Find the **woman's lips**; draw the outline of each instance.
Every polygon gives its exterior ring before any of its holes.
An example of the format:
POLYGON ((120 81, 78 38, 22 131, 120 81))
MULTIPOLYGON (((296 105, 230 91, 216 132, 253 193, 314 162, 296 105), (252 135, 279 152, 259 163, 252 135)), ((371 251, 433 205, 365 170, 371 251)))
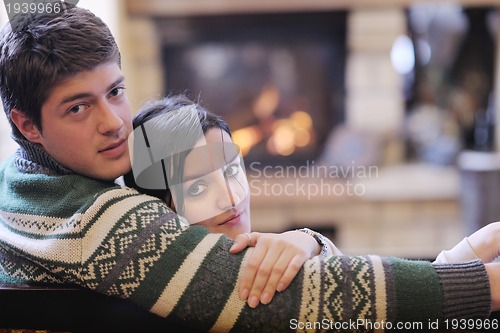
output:
POLYGON ((221 223, 217 224, 220 226, 234 226, 240 223, 241 222, 241 218, 240 217, 242 213, 243 212, 239 212, 237 213, 232 215, 221 223))

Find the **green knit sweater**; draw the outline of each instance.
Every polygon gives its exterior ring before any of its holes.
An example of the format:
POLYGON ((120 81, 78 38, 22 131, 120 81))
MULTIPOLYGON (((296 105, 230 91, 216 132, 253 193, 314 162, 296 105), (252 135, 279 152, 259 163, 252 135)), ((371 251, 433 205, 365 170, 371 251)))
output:
POLYGON ((350 330, 375 327, 369 325, 385 323, 393 327, 402 321, 428 324, 429 320, 464 317, 485 317, 489 315, 490 301, 489 281, 483 264, 478 261, 463 264, 434 266, 430 263, 375 256, 315 258, 308 260, 288 289, 276 295, 270 304, 251 309, 237 297, 238 274, 248 250, 236 255, 228 254, 232 241, 220 234, 210 234, 203 227, 191 227, 159 200, 143 195, 131 189, 77 175, 61 166, 36 146, 22 141, 22 148, 12 157, 5 160, 0 169, 0 283, 74 283, 105 294, 131 300, 154 313, 207 331, 272 332, 346 328, 350 330))

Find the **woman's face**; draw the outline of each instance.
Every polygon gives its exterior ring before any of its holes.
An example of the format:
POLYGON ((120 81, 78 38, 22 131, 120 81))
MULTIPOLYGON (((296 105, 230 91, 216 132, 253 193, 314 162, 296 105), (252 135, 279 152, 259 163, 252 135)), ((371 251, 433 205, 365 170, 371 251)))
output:
MULTIPOLYGON (((227 236, 234 239, 236 235, 251 231, 249 192, 249 187, 245 172, 242 166, 243 161, 241 156, 235 147, 228 133, 218 128, 212 128, 205 133, 205 137, 200 139, 196 144, 194 149, 187 155, 184 166, 184 182, 178 186, 182 188, 184 208, 182 214, 190 224, 197 224, 205 226, 213 233, 223 233, 227 236)), ((176 202, 174 190, 174 203, 176 202)))

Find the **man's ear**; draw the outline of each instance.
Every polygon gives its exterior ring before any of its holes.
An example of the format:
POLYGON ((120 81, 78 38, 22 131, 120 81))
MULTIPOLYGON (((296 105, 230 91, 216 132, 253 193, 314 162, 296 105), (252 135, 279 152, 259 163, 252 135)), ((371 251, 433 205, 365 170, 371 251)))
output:
POLYGON ((41 134, 39 130, 33 122, 33 121, 28 118, 25 113, 20 110, 13 108, 10 113, 10 117, 12 121, 16 126, 21 133, 26 137, 26 139, 32 142, 39 143, 41 138, 41 134))

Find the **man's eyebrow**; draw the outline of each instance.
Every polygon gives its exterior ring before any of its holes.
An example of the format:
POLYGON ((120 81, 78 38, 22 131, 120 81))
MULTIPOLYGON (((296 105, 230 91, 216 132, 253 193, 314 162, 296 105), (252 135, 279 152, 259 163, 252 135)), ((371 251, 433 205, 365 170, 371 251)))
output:
MULTIPOLYGON (((77 94, 68 96, 63 99, 60 104, 64 104, 72 102, 79 99, 91 97, 94 95, 90 93, 79 93, 77 94)), ((120 77, 107 87, 106 91, 108 91, 112 89, 125 80, 124 76, 120 76, 120 77)))

